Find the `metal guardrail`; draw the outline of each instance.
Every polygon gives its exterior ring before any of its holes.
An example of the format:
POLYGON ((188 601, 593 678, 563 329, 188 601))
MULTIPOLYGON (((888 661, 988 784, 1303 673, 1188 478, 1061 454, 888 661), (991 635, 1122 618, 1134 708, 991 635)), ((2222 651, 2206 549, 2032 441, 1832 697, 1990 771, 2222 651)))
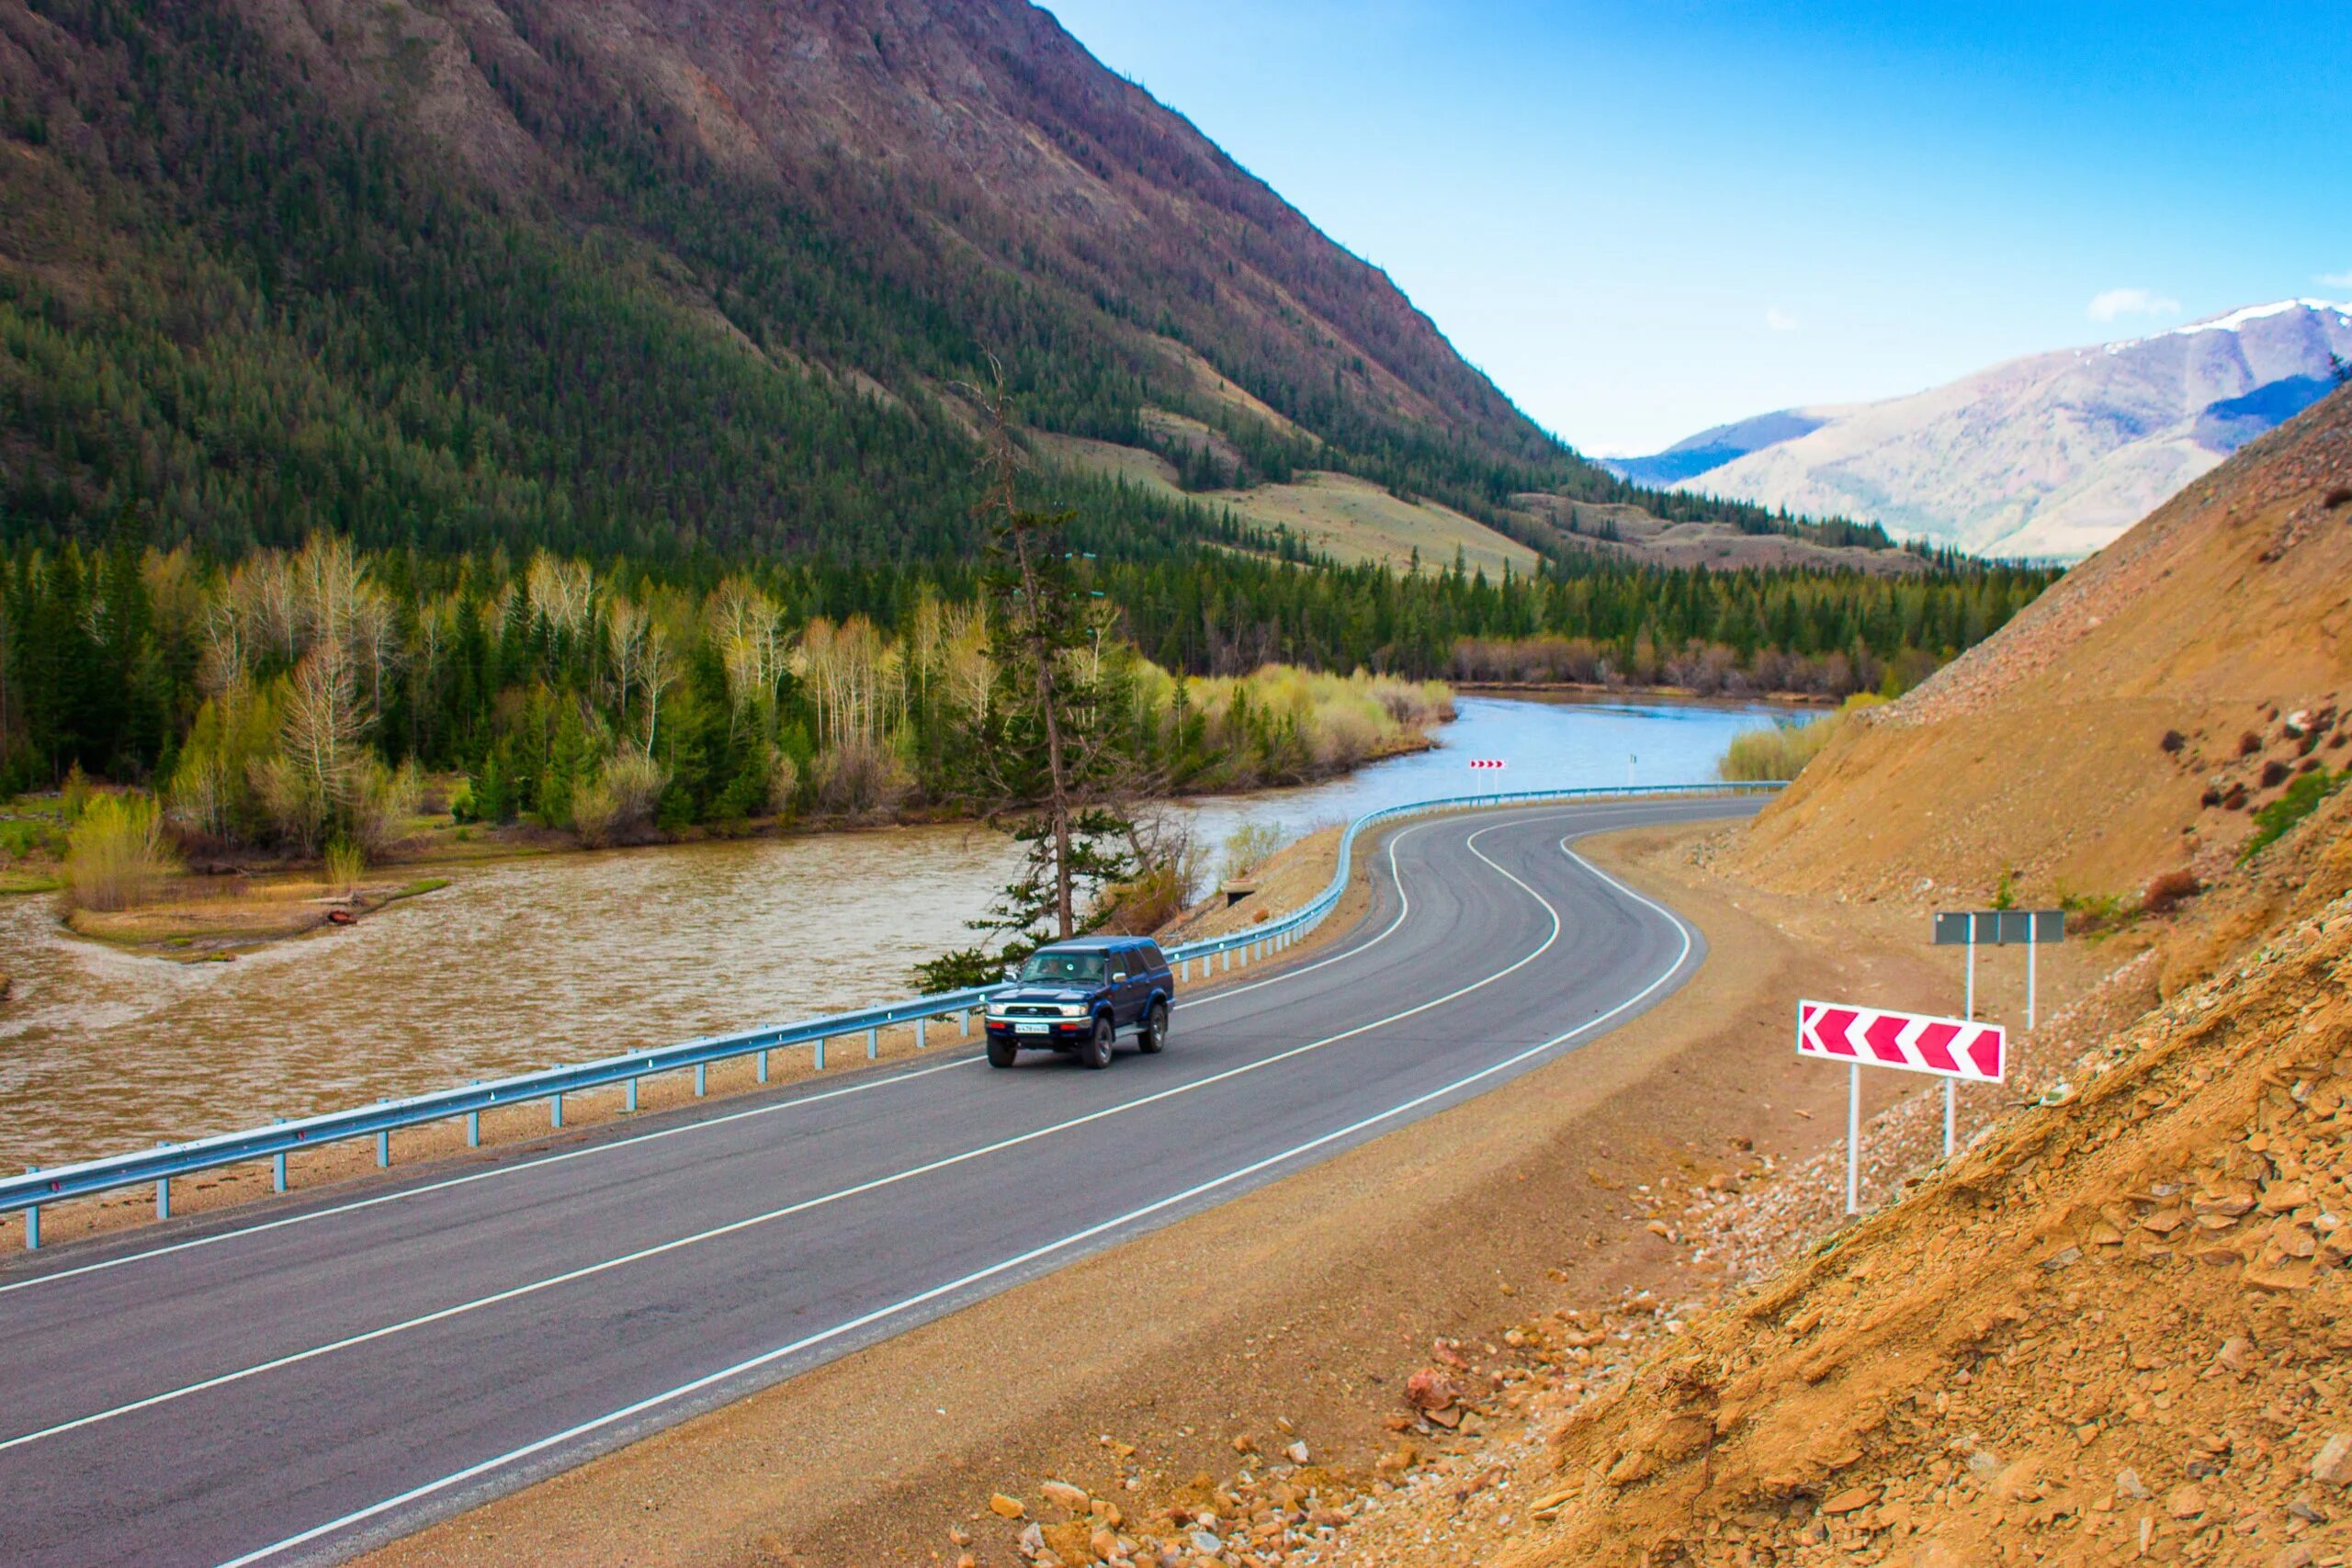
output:
MULTIPOLYGON (((287 1190, 288 1154, 374 1135, 380 1167, 390 1164, 390 1133, 399 1129, 465 1118, 469 1146, 479 1145, 481 1111, 545 1100, 553 1127, 561 1127, 566 1094, 626 1084, 628 1111, 638 1108, 639 1079, 692 1067, 700 1095, 708 1064, 756 1055, 759 1082, 768 1081, 770 1052, 808 1045, 821 1069, 827 1042, 865 1034, 868 1058, 878 1055, 878 1031, 912 1021, 924 1046, 931 1021, 955 1017, 968 1036, 972 1015, 1006 987, 998 985, 931 995, 793 1023, 763 1027, 334 1112, 0 1179, 0 1211, 25 1211, 28 1247, 39 1247, 39 1209, 46 1204, 154 1182, 159 1217, 169 1217, 171 1179, 219 1167, 271 1159, 276 1190, 287 1190)), ((1166 953, 1189 981, 1197 964, 1204 976, 1221 960, 1227 969, 1295 943, 1336 909, 1350 882, 1354 842, 1365 829, 1413 817, 1456 810, 1576 799, 1706 794, 1759 794, 1780 789, 1779 784, 1719 784, 1480 794, 1414 802, 1367 813, 1348 824, 1331 884, 1301 909, 1229 935, 1169 947, 1166 953)))

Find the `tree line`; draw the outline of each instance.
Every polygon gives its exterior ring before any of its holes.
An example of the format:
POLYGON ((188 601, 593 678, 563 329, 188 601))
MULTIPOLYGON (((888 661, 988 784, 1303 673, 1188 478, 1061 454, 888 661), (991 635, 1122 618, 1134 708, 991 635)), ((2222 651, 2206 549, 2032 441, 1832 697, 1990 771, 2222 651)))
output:
MULTIPOLYGON (((475 813, 568 822, 578 793, 616 756, 639 756, 638 804, 669 825, 750 817, 786 806, 857 815, 944 799, 954 721, 973 701, 989 639, 978 563, 794 559, 657 565, 535 554, 362 551, 333 534, 229 559, 149 544, 139 508, 125 508, 102 548, 17 543, 0 561, 0 784, 52 787, 72 772, 166 787, 213 780, 193 818, 224 839, 279 835, 308 846, 400 798, 401 765, 467 775, 475 813), (288 755, 307 771, 266 780, 269 758, 288 755)), ((1173 788, 1297 779, 1344 759, 1317 753, 1318 735, 1256 705, 1244 680, 1215 724, 1183 709, 1184 677, 1245 677, 1270 664, 1420 681, 1579 681, 1605 686, 1670 684, 1707 693, 1898 691, 2002 626, 2050 580, 2047 571, 1972 565, 1890 578, 1804 570, 1677 571, 1600 561, 1552 565, 1534 576, 1292 563, 1221 549, 1120 561, 1071 551, 1090 645, 1154 716, 1122 741, 1173 788)))

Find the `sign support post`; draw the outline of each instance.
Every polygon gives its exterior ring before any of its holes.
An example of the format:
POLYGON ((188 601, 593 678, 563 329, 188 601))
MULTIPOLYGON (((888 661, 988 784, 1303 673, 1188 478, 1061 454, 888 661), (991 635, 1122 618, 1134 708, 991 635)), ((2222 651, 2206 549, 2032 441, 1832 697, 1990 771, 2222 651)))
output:
MULTIPOLYGON (((1933 919, 1932 939, 1935 945, 1966 945, 1964 1021, 1973 1022, 1977 946, 1981 941, 1995 945, 2024 944, 2028 951, 2027 1027, 2030 1032, 2038 1022, 2038 946, 2044 942, 2064 940, 2064 909, 2054 909, 1938 912, 1933 919)), ((1946 1082, 1944 1156, 1949 1159, 1955 1148, 1955 1111, 1952 1083, 1946 1082)))
MULTIPOLYGON (((1800 1057, 1844 1062, 1849 1067, 1849 1102, 1847 1124, 1847 1214, 1860 1214, 1860 1066, 1870 1066, 1925 1073, 1952 1080, 2000 1083, 2007 1077, 2007 1034, 2000 1025, 1869 1007, 1802 999, 1798 1005, 1795 1047, 1800 1057)), ((1948 1145, 1951 1135, 1951 1098, 1946 1100, 1948 1145)))
POLYGON ((1849 1099, 1847 1134, 1848 1165, 1846 1212, 1849 1216, 1860 1214, 1859 1192, 1860 1078, 1860 1065, 1858 1061, 1849 1065, 1849 1099))

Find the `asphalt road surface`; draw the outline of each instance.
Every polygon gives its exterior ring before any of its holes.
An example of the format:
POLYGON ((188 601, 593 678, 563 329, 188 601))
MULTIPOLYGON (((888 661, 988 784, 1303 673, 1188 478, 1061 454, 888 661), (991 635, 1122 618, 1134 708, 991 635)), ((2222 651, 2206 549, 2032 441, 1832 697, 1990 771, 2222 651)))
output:
POLYGON ((584 1142, 417 1169, 404 1178, 59 1248, 0 1269, 0 1561, 13 1566, 333 1562, 1216 1202, 1498 1085, 1629 1020, 1689 977, 1704 956, 1697 931, 1576 857, 1573 838, 1609 828, 1747 813, 1753 802, 1714 798, 1530 808, 1429 819, 1395 829, 1372 854, 1373 906, 1341 940, 1179 1006, 1167 1053, 1147 1058, 1125 1043, 1105 1072, 1046 1053, 994 1071, 971 1049, 603 1128, 584 1142))

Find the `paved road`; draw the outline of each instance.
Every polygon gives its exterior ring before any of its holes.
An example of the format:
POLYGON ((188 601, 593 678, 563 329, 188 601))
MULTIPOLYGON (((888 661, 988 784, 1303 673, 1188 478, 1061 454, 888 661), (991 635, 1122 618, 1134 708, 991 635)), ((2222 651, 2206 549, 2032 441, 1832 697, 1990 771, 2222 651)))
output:
POLYGON ((1243 1190, 1497 1085, 1631 1017, 1686 979, 1704 954, 1697 931, 1574 856, 1575 835, 1633 824, 1745 813, 1753 804, 1717 799, 1520 809, 1423 821, 1396 830, 1379 847, 1372 908, 1340 942, 1180 1007, 1165 1055, 1122 1053, 1104 1073, 1046 1055, 995 1072, 967 1049, 786 1092, 632 1122, 558 1149, 530 1151, 52 1252, 0 1271, 0 1560, 11 1565, 290 1563, 343 1557, 1243 1190))

